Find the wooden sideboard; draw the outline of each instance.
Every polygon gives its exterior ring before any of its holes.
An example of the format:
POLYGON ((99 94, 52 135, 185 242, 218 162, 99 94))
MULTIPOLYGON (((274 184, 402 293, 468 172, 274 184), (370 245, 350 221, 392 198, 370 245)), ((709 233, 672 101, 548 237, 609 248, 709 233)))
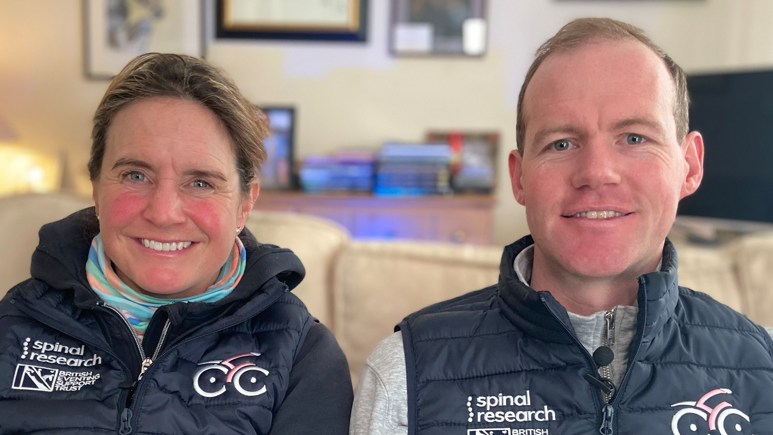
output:
POLYGON ((439 241, 455 243, 493 244, 493 208, 496 200, 492 196, 474 195, 407 197, 380 197, 369 195, 311 195, 298 192, 261 192, 254 208, 260 210, 293 212, 315 215, 336 221, 349 230, 354 238, 363 239, 402 239, 439 241))

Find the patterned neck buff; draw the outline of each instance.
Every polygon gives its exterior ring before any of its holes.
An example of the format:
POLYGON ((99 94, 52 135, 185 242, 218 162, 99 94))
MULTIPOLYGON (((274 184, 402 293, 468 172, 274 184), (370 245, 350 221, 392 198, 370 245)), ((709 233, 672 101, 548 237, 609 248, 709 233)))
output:
POLYGON ((209 287, 204 293, 186 298, 158 298, 137 292, 124 283, 117 275, 113 269, 111 261, 104 249, 101 235, 97 235, 92 242, 86 266, 87 276, 90 286, 104 302, 120 311, 132 326, 140 341, 153 314, 158 307, 176 302, 215 302, 225 297, 236 287, 244 273, 246 261, 246 251, 241 241, 237 237, 231 254, 221 269, 215 283, 209 287))

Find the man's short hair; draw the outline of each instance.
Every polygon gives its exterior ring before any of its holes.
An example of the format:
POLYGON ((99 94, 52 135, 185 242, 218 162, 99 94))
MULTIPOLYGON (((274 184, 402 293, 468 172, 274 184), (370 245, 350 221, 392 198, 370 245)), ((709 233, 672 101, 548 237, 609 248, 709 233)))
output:
POLYGON ((522 155, 524 150, 526 124, 523 105, 525 93, 528 85, 539 67, 547 58, 554 54, 565 53, 591 43, 609 41, 636 40, 648 47, 662 59, 672 78, 675 86, 674 118, 675 118, 677 139, 680 143, 689 131, 689 116, 688 111, 689 99, 687 90, 685 73, 678 65, 639 28, 629 24, 608 18, 581 18, 572 21, 564 26, 537 50, 536 56, 527 73, 518 97, 516 135, 518 152, 522 155))

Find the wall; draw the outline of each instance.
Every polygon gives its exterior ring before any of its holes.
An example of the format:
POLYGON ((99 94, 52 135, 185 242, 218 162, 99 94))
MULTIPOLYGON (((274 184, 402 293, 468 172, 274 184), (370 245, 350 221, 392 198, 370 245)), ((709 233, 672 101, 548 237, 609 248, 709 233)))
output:
MULTIPOLYGON (((368 44, 209 41, 206 54, 209 60, 229 72, 248 98, 259 104, 294 104, 299 110, 298 157, 346 146, 378 147, 385 139, 420 140, 427 129, 497 130, 501 132, 498 202, 495 215, 495 241, 503 245, 528 232, 522 208, 511 197, 505 157, 515 146, 515 107, 520 84, 537 47, 567 21, 580 16, 610 16, 640 26, 689 72, 773 67, 773 2, 766 0, 599 1, 561 0, 490 0, 490 47, 485 57, 478 59, 426 58, 392 58, 387 51, 388 0, 371 0, 368 44)), ((89 147, 90 119, 108 83, 84 79, 82 63, 82 2, 75 0, 4 0, 0 2, 0 114, 17 130, 21 145, 67 156, 66 188, 89 195, 90 187, 85 169, 89 147)), ((711 144, 707 144, 707 158, 712 158, 711 144)))

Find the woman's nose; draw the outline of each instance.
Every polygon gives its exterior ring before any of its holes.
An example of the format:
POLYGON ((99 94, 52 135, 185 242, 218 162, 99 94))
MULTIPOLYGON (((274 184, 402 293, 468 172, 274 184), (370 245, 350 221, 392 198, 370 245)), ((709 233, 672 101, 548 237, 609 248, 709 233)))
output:
POLYGON ((147 219, 156 225, 161 227, 173 225, 185 222, 182 199, 176 185, 168 182, 162 182, 157 185, 149 196, 143 215, 147 219))
POLYGON ((603 141, 597 140, 598 141, 588 143, 580 152, 573 168, 572 181, 573 187, 578 188, 585 188, 596 189, 605 186, 618 184, 621 180, 619 154, 614 146, 603 141))

